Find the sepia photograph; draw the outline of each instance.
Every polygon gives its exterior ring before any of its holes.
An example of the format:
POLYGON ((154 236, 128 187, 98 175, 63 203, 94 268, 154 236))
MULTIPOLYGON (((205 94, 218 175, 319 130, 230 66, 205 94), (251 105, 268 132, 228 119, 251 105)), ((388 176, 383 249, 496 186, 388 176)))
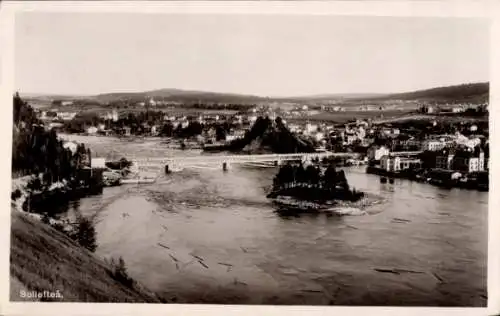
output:
POLYGON ((349 306, 452 307, 488 307, 488 214, 490 182, 490 20, 477 17, 385 16, 282 14, 217 14, 117 12, 17 12, 14 19, 12 115, 9 269, 9 302, 42 302, 349 306))

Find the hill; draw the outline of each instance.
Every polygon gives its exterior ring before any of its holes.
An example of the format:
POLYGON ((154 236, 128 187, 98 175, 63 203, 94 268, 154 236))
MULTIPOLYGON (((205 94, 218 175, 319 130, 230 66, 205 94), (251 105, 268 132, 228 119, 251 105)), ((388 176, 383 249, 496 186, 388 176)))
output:
POLYGON ((56 100, 72 100, 82 107, 91 104, 105 104, 124 101, 139 102, 152 98, 158 101, 163 101, 185 103, 216 103, 250 105, 266 103, 290 103, 295 104, 306 103, 325 104, 335 102, 340 103, 344 106, 356 105, 361 102, 389 102, 393 100, 444 102, 462 102, 483 103, 489 99, 489 82, 481 82, 433 88, 402 93, 385 94, 369 93, 324 94, 296 97, 266 97, 253 95, 174 89, 161 89, 139 92, 121 92, 100 94, 92 96, 49 95, 33 94, 24 94, 31 100, 51 101, 56 100))
POLYGON ((237 103, 248 104, 260 102, 267 100, 267 98, 250 95, 223 93, 190 90, 170 89, 157 89, 159 90, 154 90, 142 92, 118 93, 112 93, 102 94, 95 96, 96 100, 102 103, 106 103, 123 100, 128 100, 141 102, 151 97, 156 100, 182 102, 208 102, 231 103, 237 103))
POLYGON ((290 98, 299 101, 303 101, 308 102, 306 101, 325 102, 333 102, 347 100, 363 99, 387 96, 387 94, 369 93, 348 93, 344 94, 321 94, 317 95, 305 96, 290 98))
POLYGON ((291 133, 282 122, 281 118, 277 118, 274 122, 269 118, 259 117, 255 123, 242 139, 234 140, 229 146, 229 150, 234 151, 254 154, 269 153, 286 153, 309 152, 314 152, 315 150, 313 145, 307 141, 299 138, 299 137, 291 133))
POLYGON ((57 230, 16 210, 12 210, 11 223, 10 279, 11 283, 10 300, 15 301, 28 300, 20 297, 20 291, 30 291, 59 290, 63 297, 53 301, 74 302, 122 302, 145 303, 161 303, 160 299, 154 294, 137 284, 131 285, 123 284, 113 277, 111 267, 107 264, 57 230))
POLYGON ((416 100, 442 102, 463 102, 482 103, 488 101, 489 97, 489 82, 483 82, 479 83, 473 83, 449 86, 433 88, 431 89, 419 90, 411 92, 401 93, 387 95, 379 98, 371 98, 373 99, 396 100, 396 99, 403 100, 416 100))

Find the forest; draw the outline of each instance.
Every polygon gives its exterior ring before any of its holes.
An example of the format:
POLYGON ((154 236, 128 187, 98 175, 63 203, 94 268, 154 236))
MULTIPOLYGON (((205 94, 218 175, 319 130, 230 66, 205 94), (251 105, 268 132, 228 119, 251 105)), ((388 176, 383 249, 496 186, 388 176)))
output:
POLYGON ((20 98, 17 92, 13 99, 14 112, 13 119, 12 171, 14 177, 29 175, 42 174, 43 184, 49 185, 56 181, 67 180, 75 180, 78 170, 84 167, 90 165, 90 150, 85 148, 83 144, 78 145, 75 153, 69 149, 64 147, 63 141, 58 138, 57 133, 53 130, 46 131, 37 119, 32 107, 20 98))

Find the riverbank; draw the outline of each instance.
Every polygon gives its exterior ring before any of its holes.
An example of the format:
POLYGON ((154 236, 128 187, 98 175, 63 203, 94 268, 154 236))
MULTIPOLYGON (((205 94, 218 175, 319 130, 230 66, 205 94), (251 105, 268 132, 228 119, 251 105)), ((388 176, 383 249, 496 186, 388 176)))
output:
POLYGON ((407 180, 428 183, 436 186, 450 188, 459 188, 483 191, 489 191, 489 177, 488 173, 481 173, 481 175, 487 174, 485 178, 480 180, 480 176, 472 174, 462 174, 457 178, 451 178, 455 171, 438 169, 432 169, 428 171, 398 172, 393 172, 374 166, 368 166, 365 173, 378 175, 384 177, 405 179, 407 180))
POLYGON ((62 233, 25 214, 12 209, 11 214, 11 241, 10 264, 11 286, 10 301, 51 301, 74 302, 119 302, 142 303, 159 303, 164 301, 135 281, 133 285, 127 285, 114 278, 113 267, 79 245, 62 233), (29 294, 45 291, 56 294, 52 297, 37 298, 29 294))

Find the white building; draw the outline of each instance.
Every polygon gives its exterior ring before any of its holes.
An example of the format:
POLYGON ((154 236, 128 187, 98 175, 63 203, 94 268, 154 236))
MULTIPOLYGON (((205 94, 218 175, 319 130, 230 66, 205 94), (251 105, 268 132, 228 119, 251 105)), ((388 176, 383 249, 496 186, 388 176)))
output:
POLYGON ((88 135, 89 134, 93 134, 97 133, 98 129, 97 127, 93 126, 89 127, 88 127, 86 131, 88 135))
POLYGON ((314 136, 315 140, 319 142, 319 141, 323 140, 325 136, 324 133, 320 132, 318 132, 314 134, 314 136))
POLYGON ((304 134, 310 135, 318 130, 318 125, 309 123, 308 122, 305 126, 304 134))
POLYGON ((63 148, 68 149, 73 153, 71 154, 75 154, 77 150, 78 144, 74 142, 68 141, 63 144, 63 148))
POLYGON ((447 145, 447 143, 439 140, 434 140, 430 139, 432 140, 425 140, 422 144, 422 150, 425 151, 437 151, 442 149, 446 147, 447 145))
POLYGON ((384 146, 376 147, 378 146, 374 146, 370 148, 369 147, 367 155, 369 159, 370 160, 380 161, 383 156, 389 155, 390 152, 388 148, 384 146))
POLYGON ((399 156, 393 157, 389 155, 385 155, 380 159, 381 168, 387 171, 392 172, 397 172, 408 169, 417 168, 421 168, 421 160, 416 158, 400 157, 399 156))
MULTIPOLYGON (((58 118, 62 120, 67 121, 71 120, 75 117, 77 113, 75 112, 59 112, 57 115, 58 118)), ((42 115, 44 115, 44 112, 42 112, 42 115)))

